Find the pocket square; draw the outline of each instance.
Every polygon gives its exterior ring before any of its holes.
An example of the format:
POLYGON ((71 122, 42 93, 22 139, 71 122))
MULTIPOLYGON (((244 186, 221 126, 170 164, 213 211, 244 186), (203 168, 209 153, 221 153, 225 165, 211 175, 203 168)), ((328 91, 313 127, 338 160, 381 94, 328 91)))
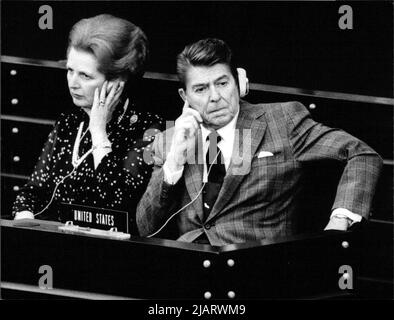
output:
POLYGON ((261 151, 259 152, 257 157, 260 158, 266 157, 273 156, 273 153, 272 153, 268 151, 261 151))

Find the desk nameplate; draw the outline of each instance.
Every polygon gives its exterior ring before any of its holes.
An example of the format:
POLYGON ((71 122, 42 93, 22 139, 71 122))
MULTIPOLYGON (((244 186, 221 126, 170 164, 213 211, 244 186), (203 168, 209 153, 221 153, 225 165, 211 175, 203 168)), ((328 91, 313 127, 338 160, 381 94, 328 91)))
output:
POLYGON ((128 212, 124 211, 113 210, 96 207, 64 203, 59 204, 59 213, 62 222, 72 221, 75 226, 86 227, 103 230, 108 230, 115 227, 119 232, 129 233, 129 216, 128 212))

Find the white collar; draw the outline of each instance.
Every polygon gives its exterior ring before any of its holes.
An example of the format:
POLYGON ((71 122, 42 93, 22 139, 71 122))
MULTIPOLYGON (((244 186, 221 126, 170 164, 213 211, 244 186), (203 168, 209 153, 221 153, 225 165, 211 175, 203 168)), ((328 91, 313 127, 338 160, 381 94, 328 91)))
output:
MULTIPOLYGON (((227 140, 232 137, 234 136, 236 124, 239 114, 239 107, 238 110, 236 114, 230 122, 223 127, 220 127, 222 128, 216 130, 219 135, 221 136, 222 140, 226 141, 227 140)), ((208 136, 211 132, 212 131, 206 128, 202 124, 201 127, 203 142, 205 142, 208 136)))

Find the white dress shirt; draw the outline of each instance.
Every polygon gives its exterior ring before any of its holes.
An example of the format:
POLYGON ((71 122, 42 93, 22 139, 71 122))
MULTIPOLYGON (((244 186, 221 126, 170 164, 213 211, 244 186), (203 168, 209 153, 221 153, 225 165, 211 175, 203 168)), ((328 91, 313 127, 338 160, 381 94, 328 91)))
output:
MULTIPOLYGON (((218 146, 222 153, 226 170, 227 171, 229 167, 231 160, 234 142, 235 136, 235 128, 238 117, 238 112, 231 121, 225 126, 217 130, 218 135, 220 135, 221 139, 218 146)), ((206 140, 211 131, 203 126, 201 126, 202 137, 203 151, 204 156, 208 151, 209 145, 209 141, 206 140)), ((207 172, 208 170, 206 162, 206 157, 203 157, 204 161, 203 182, 208 182, 208 177, 207 172)))

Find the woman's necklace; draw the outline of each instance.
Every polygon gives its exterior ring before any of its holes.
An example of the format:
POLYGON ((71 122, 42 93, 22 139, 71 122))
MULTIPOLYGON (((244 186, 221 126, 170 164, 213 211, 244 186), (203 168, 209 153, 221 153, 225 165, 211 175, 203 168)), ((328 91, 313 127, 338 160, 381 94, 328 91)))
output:
MULTIPOLYGON (((73 149, 72 160, 72 164, 76 169, 97 147, 98 146, 93 146, 84 154, 80 157, 79 156, 79 147, 81 142, 85 136, 89 129, 89 127, 86 129, 84 133, 82 133, 84 122, 82 121, 79 126, 78 132, 76 138, 73 149)), ((127 99, 124 105, 124 110, 121 116, 118 119, 117 124, 118 126, 123 118, 123 117, 127 110, 129 102, 129 99, 127 99)), ((112 132, 108 133, 108 138, 111 136, 112 132)))

